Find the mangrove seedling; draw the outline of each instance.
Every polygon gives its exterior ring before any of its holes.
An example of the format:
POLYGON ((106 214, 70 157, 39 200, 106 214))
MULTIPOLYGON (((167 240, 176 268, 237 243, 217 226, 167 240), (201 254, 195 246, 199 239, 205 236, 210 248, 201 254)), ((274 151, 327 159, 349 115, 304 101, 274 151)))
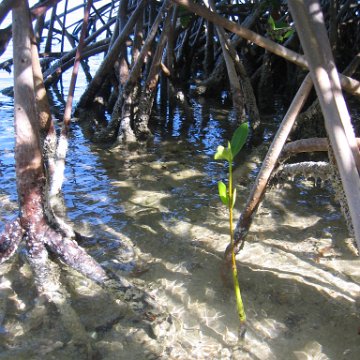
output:
POLYGON ((231 142, 228 141, 227 147, 222 146, 218 146, 217 150, 214 156, 214 160, 225 160, 228 164, 228 187, 224 182, 220 181, 218 183, 218 190, 221 201, 228 208, 229 216, 230 245, 231 249, 232 268, 232 274, 234 290, 236 299, 237 311, 241 326, 244 325, 246 318, 237 275, 237 268, 234 249, 233 213, 233 209, 236 201, 236 188, 233 187, 233 161, 236 156, 244 145, 248 135, 248 127, 247 123, 243 123, 237 128, 232 137, 231 142))

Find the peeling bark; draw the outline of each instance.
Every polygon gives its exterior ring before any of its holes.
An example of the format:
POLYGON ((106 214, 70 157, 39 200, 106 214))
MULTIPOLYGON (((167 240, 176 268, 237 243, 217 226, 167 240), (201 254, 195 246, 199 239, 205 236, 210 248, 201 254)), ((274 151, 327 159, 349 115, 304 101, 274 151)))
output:
POLYGON ((132 125, 132 120, 134 116, 133 110, 136 100, 138 91, 138 87, 134 86, 129 92, 123 92, 124 97, 121 108, 121 114, 119 118, 120 122, 119 129, 117 135, 117 141, 120 143, 127 143, 136 142, 136 137, 132 125))

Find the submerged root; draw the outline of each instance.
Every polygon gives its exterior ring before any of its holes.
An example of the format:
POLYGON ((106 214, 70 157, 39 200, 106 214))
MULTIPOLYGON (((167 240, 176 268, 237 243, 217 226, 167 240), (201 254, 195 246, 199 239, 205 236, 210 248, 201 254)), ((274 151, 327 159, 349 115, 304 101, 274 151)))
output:
MULTIPOLYGON (((8 305, 14 300, 8 300, 15 296, 11 290, 11 283, 0 281, 1 294, 0 300, 0 327, 5 329, 4 335, 10 340, 17 343, 16 351, 20 354, 26 354, 30 345, 18 338, 19 331, 28 338, 32 331, 41 331, 48 328, 52 330, 44 334, 42 342, 39 346, 44 346, 44 349, 31 349, 31 356, 39 356, 44 352, 56 355, 57 351, 75 352, 81 354, 80 358, 94 358, 101 347, 102 337, 98 338, 98 334, 113 333, 129 342, 130 346, 138 346, 138 341, 157 358, 165 352, 175 333, 172 318, 164 307, 160 305, 158 300, 139 285, 137 280, 130 282, 125 278, 102 268, 104 276, 102 279, 86 274, 87 278, 94 277, 95 282, 89 281, 77 272, 72 270, 73 267, 61 266, 49 258, 48 250, 39 240, 27 235, 25 239, 29 247, 28 253, 24 267, 29 269, 25 276, 27 283, 31 278, 29 268, 26 263, 30 264, 36 290, 38 295, 34 302, 31 293, 28 298, 31 309, 24 305, 17 317, 6 316, 8 305), (89 318, 86 314, 90 311, 95 311, 98 306, 100 311, 97 316, 89 318), (104 303, 108 304, 102 309, 104 303)), ((10 346, 7 350, 10 356, 14 356, 14 350, 10 346)), ((18 269, 11 270, 8 266, 8 271, 19 273, 18 269)), ((69 262, 69 256, 63 256, 63 260, 69 262)), ((24 288, 29 293, 29 283, 24 288)), ((71 250, 77 249, 75 245, 71 245, 71 250)), ((82 263, 81 255, 77 262, 82 263)), ((80 264, 77 270, 82 271, 80 264)), ((92 260, 100 267, 97 261, 92 260)), ((68 245, 66 241, 64 246, 68 245)))
POLYGON ((43 301, 43 299, 48 303, 54 304, 59 314, 64 327, 71 337, 71 342, 77 346, 85 346, 87 357, 92 358, 93 351, 89 337, 76 312, 73 308, 70 303, 69 295, 60 282, 60 269, 58 265, 49 260, 45 246, 42 251, 35 256, 28 256, 28 259, 34 274, 35 282, 39 295, 40 305, 43 301))
POLYGON ((103 116, 99 116, 95 110, 91 108, 87 109, 82 109, 78 111, 77 115, 79 119, 84 135, 89 138, 94 142, 99 143, 105 143, 112 142, 115 140, 119 125, 120 122, 118 118, 112 118, 108 124, 103 116))
MULTIPOLYGON (((60 341, 72 346, 80 345, 87 358, 94 358, 92 345, 95 341, 89 335, 73 306, 71 302, 72 297, 65 288, 60 279, 60 267, 49 259, 49 252, 62 261, 66 265, 80 273, 103 289, 116 308, 127 309, 128 322, 133 321, 135 328, 141 330, 141 335, 145 342, 150 343, 161 340, 161 344, 154 353, 160 356, 169 340, 173 325, 172 318, 164 307, 158 305, 157 301, 144 289, 105 269, 76 242, 74 237, 67 237, 68 231, 62 231, 61 224, 57 223, 56 217, 49 220, 44 217, 40 217, 25 229, 21 225, 19 219, 7 226, 0 242, 1 260, 7 260, 14 252, 23 237, 28 248, 27 258, 32 270, 38 295, 36 310, 33 317, 30 313, 30 318, 36 317, 37 311, 40 307, 45 315, 49 310, 47 305, 54 305, 60 318, 60 322, 68 335, 60 341), (51 220, 56 222, 50 225, 51 220), (71 340, 67 340, 70 335, 71 340)), ((108 323, 110 327, 126 316, 113 314, 108 323)), ((44 316, 40 316, 35 320, 30 322, 43 321, 44 316)), ((6 308, 6 301, 2 303, 6 308)), ((75 288, 74 293, 78 292, 75 288)))
POLYGON ((57 236, 51 236, 51 242, 47 241, 51 248, 65 263, 102 287, 112 297, 114 301, 124 303, 138 320, 137 321, 140 327, 144 327, 144 329, 150 338, 162 339, 166 339, 172 326, 172 321, 166 309, 158 305, 154 298, 145 291, 130 282, 125 278, 117 275, 108 270, 103 269, 97 261, 87 254, 85 250, 78 245, 76 241, 57 236))
POLYGON ((167 311, 167 310, 158 303, 155 298, 145 291, 131 283, 124 278, 109 272, 110 278, 100 285, 115 298, 126 303, 134 314, 138 318, 140 327, 144 327, 145 330, 150 338, 153 338, 163 342, 168 339, 170 334, 174 332, 174 326, 172 316, 167 311))
POLYGON ((293 180, 297 176, 302 176, 306 178, 311 178, 320 179, 323 181, 330 180, 331 176, 331 171, 330 166, 328 162, 320 161, 316 162, 312 161, 308 161, 304 162, 296 163, 282 165, 276 172, 273 177, 273 181, 278 181, 293 180))

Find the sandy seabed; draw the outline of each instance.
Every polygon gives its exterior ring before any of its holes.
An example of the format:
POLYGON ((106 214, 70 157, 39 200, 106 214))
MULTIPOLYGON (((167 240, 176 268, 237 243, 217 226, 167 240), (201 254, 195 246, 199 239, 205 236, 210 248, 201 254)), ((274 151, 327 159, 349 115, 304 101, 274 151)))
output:
MULTIPOLYGON (((358 360, 360 352, 360 262, 353 240, 348 236, 346 227, 329 190, 316 188, 308 180, 285 184, 281 189, 270 189, 256 215, 244 248, 237 257, 240 284, 247 317, 247 330, 244 340, 238 337, 239 325, 232 288, 225 287, 220 276, 222 257, 229 240, 226 209, 220 203, 215 192, 209 196, 209 182, 196 159, 189 168, 189 159, 180 162, 175 153, 168 158, 148 157, 145 162, 137 155, 127 159, 127 165, 116 174, 108 173, 115 198, 118 191, 121 196, 117 201, 123 208, 121 212, 110 211, 107 203, 89 198, 88 209, 100 218, 98 226, 88 225, 89 212, 82 212, 71 218, 79 232, 104 240, 82 244, 92 255, 105 265, 123 274, 132 269, 129 279, 141 289, 149 293, 171 318, 173 326, 164 333, 151 336, 101 289, 82 277, 68 270, 63 271, 62 281, 67 284, 71 305, 77 313, 89 337, 91 356, 82 341, 69 336, 69 324, 64 326, 56 309, 45 311, 43 305, 34 302, 36 295, 28 265, 15 259, 0 266, 1 289, 0 302, 0 359, 122 359, 131 360, 154 359, 220 359, 303 360, 307 359, 358 360), (91 203, 96 204, 96 210, 91 210, 91 203)), ((240 171, 235 175, 239 196, 236 212, 237 217, 251 185, 247 180, 247 175, 240 171)), ((15 210, 16 206, 2 197, 3 212, 15 210)))
MULTIPOLYGON (((185 159, 183 165, 170 158, 160 163, 154 160, 148 168, 136 169, 138 191, 129 196, 131 205, 125 211, 134 221, 136 230, 127 234, 131 239, 138 238, 137 244, 139 253, 149 270, 140 277, 154 292, 160 303, 167 307, 174 320, 175 332, 169 332, 163 348, 163 359, 335 359, 358 359, 360 352, 360 261, 353 239, 349 238, 346 226, 330 190, 314 186, 311 181, 300 180, 269 191, 256 215, 244 248, 237 257, 240 284, 247 315, 247 332, 244 340, 238 337, 239 324, 236 312, 233 290, 224 286, 219 274, 224 251, 229 241, 226 209, 222 206, 216 195, 209 196, 208 187, 201 176, 195 158, 190 169, 186 164, 190 163, 185 159), (157 191, 153 183, 149 194, 146 183, 155 176, 159 183, 157 191), (142 237, 136 236, 140 228, 142 237), (161 174, 155 173, 161 167, 161 174)), ((237 217, 251 185, 248 180, 250 171, 258 165, 249 163, 234 174, 239 195, 237 217)))
MULTIPOLYGON (((348 238, 342 219, 323 221, 319 212, 315 216, 307 204, 288 208, 280 198, 285 195, 290 203, 292 188, 287 189, 272 191, 258 212, 246 245, 237 258, 239 269, 239 279, 247 315, 247 332, 244 340, 238 338, 238 322, 232 289, 224 287, 219 275, 222 255, 228 240, 228 235, 223 233, 227 226, 223 209, 214 207, 207 216, 208 227, 198 224, 178 223, 173 231, 187 242, 178 244, 173 259, 166 262, 165 266, 172 277, 163 276, 163 265, 154 264, 152 271, 156 272, 165 293, 162 300, 176 319, 177 332, 168 354, 169 358, 180 359, 327 359, 358 359, 360 352, 360 315, 359 311, 360 279, 360 263, 352 239, 348 238)), ((335 212, 328 203, 322 211, 335 212)))

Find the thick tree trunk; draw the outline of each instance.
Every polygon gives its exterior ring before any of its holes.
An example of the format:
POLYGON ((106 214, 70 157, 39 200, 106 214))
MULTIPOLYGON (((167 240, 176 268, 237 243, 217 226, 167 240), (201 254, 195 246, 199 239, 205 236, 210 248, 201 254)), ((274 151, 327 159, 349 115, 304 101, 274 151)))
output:
POLYGON ((73 241, 63 239, 63 235, 52 228, 47 219, 45 208, 47 204, 45 199, 47 179, 44 167, 40 136, 40 123, 36 106, 34 79, 32 63, 32 49, 30 41, 30 19, 25 0, 20 0, 18 6, 13 10, 14 74, 15 83, 14 88, 15 134, 15 155, 17 186, 20 210, 20 223, 25 232, 30 255, 34 259, 45 260, 45 244, 49 245, 52 250, 62 256, 67 263, 87 275, 99 280, 106 277, 104 270, 73 241), (83 261, 86 265, 82 265, 83 261))
POLYGON ((135 292, 138 300, 131 302, 130 307, 145 321, 148 312, 157 315, 156 323, 152 324, 152 332, 160 336, 166 336, 166 330, 170 325, 168 316, 162 317, 162 309, 154 303, 148 295, 135 287, 123 278, 108 274, 101 266, 78 245, 74 239, 67 237, 59 226, 50 222, 46 215, 45 207, 46 179, 41 148, 40 133, 40 124, 36 107, 30 39, 30 17, 26 5, 26 0, 19 0, 13 11, 14 41, 14 46, 15 95, 14 99, 15 119, 15 155, 17 183, 20 211, 19 219, 5 226, 5 230, 0 238, 0 262, 7 260, 15 251, 19 242, 24 236, 29 250, 28 258, 35 275, 35 279, 39 292, 56 305, 62 317, 66 327, 71 323, 67 321, 70 313, 77 329, 67 328, 72 335, 81 334, 81 341, 87 343, 87 336, 72 310, 66 299, 67 295, 59 290, 58 276, 54 271, 48 256, 48 249, 64 262, 90 279, 101 285, 117 299, 125 301, 131 298, 135 292), (58 288, 54 293, 49 288, 50 284, 58 288))
POLYGON ((20 222, 29 236, 35 236, 37 229, 42 226, 44 222, 43 201, 44 188, 46 179, 44 171, 42 154, 40 144, 40 128, 37 113, 35 106, 35 98, 31 54, 31 48, 29 32, 29 13, 27 12, 23 0, 23 4, 13 10, 14 73, 15 84, 14 89, 15 133, 15 154, 17 185, 20 209, 20 222), (28 19, 24 24, 24 19, 28 19))
POLYGON ((134 106, 137 101, 137 97, 139 92, 139 87, 140 86, 136 85, 130 89, 129 88, 130 92, 125 91, 120 94, 125 97, 121 103, 121 112, 118 114, 116 114, 117 120, 120 124, 117 135, 117 141, 120 143, 130 143, 136 141, 136 137, 132 126, 134 114, 134 106))

